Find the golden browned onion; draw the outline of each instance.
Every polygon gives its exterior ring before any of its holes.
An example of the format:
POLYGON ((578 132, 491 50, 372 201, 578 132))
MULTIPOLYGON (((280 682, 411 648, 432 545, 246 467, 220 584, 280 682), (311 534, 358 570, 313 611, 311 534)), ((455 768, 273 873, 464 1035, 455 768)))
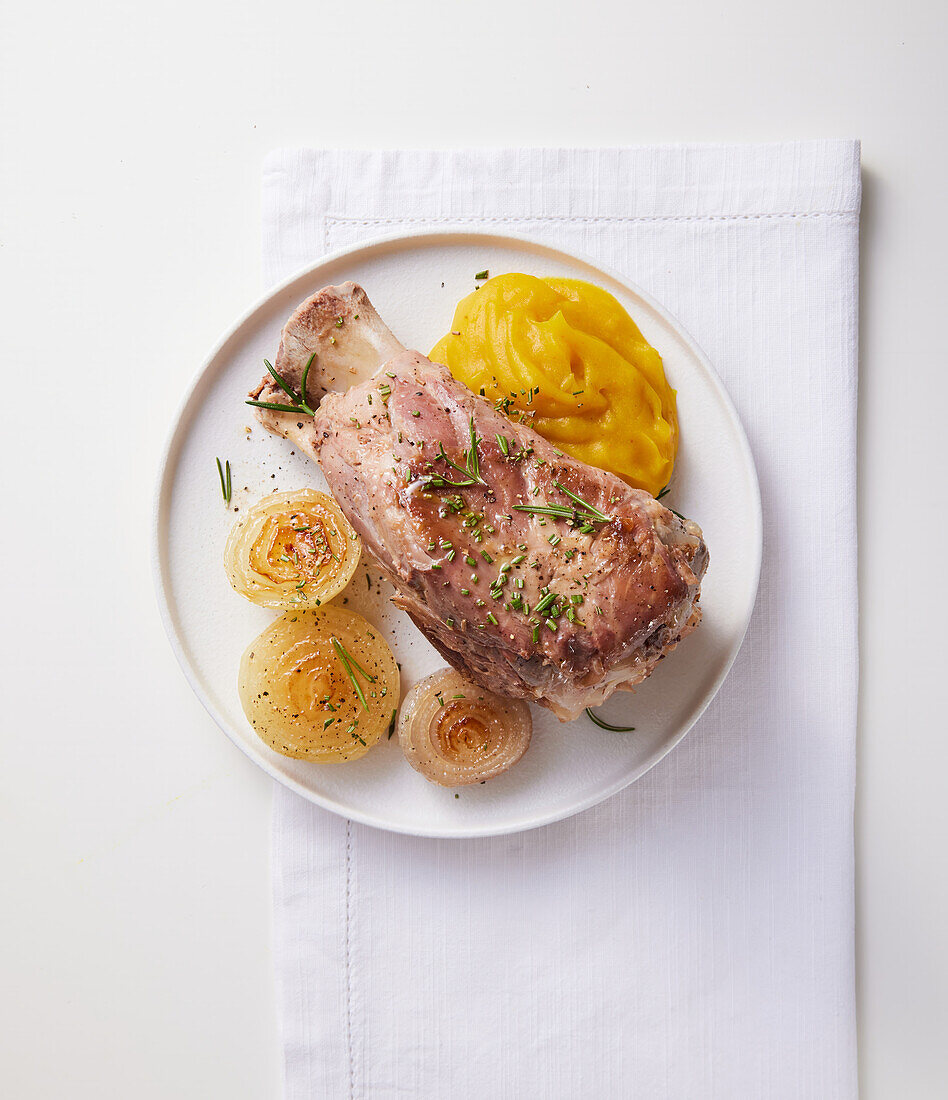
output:
POLYGON ((473 685, 453 669, 444 669, 419 682, 408 694, 399 715, 398 724, 399 742, 409 763, 429 780, 443 786, 452 787, 477 783, 493 777, 508 769, 522 757, 529 744, 532 732, 532 719, 526 703, 501 697, 473 685))
POLYGON ((319 762, 349 761, 364 755, 391 726, 399 698, 399 672, 389 646, 377 631, 360 615, 331 605, 323 609, 289 612, 272 624, 246 649, 240 664, 239 693, 244 712, 257 734, 274 750, 287 756, 319 762))
POLYGON ((361 542, 332 497, 311 488, 290 492, 278 493, 257 502, 232 529, 225 550, 225 566, 230 582, 237 592, 258 605, 273 608, 303 608, 317 606, 330 600, 347 586, 361 557, 361 542))

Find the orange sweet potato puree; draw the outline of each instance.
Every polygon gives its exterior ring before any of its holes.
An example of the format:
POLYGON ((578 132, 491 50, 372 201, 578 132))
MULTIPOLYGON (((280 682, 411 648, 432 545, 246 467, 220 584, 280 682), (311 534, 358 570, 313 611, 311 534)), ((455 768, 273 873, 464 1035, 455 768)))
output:
POLYGON ((617 474, 629 484, 657 495, 671 478, 678 446, 678 428, 675 391, 667 384, 660 355, 647 342, 628 313, 612 295, 588 282, 511 273, 495 276, 458 303, 450 332, 435 345, 429 358, 447 366, 456 378, 493 401, 509 401, 509 414, 530 424, 545 438, 568 453, 592 465, 617 474))

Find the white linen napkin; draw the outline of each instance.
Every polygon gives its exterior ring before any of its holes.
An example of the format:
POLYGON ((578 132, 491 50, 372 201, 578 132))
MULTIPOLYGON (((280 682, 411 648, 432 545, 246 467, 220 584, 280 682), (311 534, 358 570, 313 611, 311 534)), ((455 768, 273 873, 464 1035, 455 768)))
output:
POLYGON ((853 813, 857 667, 856 634, 855 445, 859 146, 850 140, 768 145, 435 152, 278 151, 267 158, 264 183, 264 249, 267 280, 275 282, 329 250, 404 228, 487 225, 597 258, 645 288, 676 315, 710 356, 739 411, 754 451, 764 500, 764 557, 758 605, 739 658, 713 705, 683 743, 640 781, 599 807, 566 821, 515 836, 461 842, 406 838, 347 822, 277 787, 273 826, 275 952, 288 1098, 683 1098, 834 1098, 855 1096, 853 813))

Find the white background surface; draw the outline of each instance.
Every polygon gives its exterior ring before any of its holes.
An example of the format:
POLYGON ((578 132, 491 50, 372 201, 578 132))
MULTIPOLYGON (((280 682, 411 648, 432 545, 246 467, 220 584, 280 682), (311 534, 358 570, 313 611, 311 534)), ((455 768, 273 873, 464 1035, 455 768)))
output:
POLYGON ((259 190, 262 155, 275 145, 434 146, 469 144, 589 144, 857 135, 864 140, 863 299, 860 411, 862 676, 857 822, 859 991, 862 1087, 866 1098, 942 1096, 948 1067, 948 894, 944 631, 937 603, 946 533, 942 471, 948 390, 944 360, 946 9, 941 3, 662 3, 426 5, 415 0, 342 6, 309 2, 133 5, 94 0, 84 4, 6 5, 0 11, 0 346, 4 373, 3 434, 4 540, 2 668, 5 702, 0 750, 0 967, 0 1082, 15 1097, 268 1097, 279 1093, 279 1067, 269 952, 268 781, 213 726, 187 688, 161 632, 150 584, 147 539, 154 471, 166 428, 184 387, 218 334, 259 293, 259 190))

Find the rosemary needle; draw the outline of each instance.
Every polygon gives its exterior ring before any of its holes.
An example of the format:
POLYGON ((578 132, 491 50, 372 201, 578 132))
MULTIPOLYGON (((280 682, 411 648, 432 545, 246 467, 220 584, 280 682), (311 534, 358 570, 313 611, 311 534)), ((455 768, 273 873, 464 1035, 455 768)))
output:
MULTIPOLYGON (((666 485, 657 495, 655 498, 657 501, 660 500, 669 493, 670 489, 669 485, 666 485)), ((667 506, 666 507, 683 522, 687 522, 685 518, 681 513, 674 509, 667 506)))
POLYGON ((308 375, 311 366, 316 357, 316 352, 313 352, 306 364, 302 374, 300 389, 300 397, 304 407, 306 404, 306 387, 308 375))
POLYGON ((314 415, 307 412, 298 405, 294 406, 277 403, 265 402, 253 399, 246 399, 245 403, 249 405, 266 409, 283 412, 293 413, 299 415, 314 415))
POLYGON ((221 490, 225 504, 229 505, 232 497, 231 468, 229 460, 227 460, 223 468, 219 458, 216 458, 216 462, 220 479, 221 490))
POLYGON ((595 715, 592 709, 588 707, 584 709, 587 715, 596 725, 605 730, 613 732, 630 732, 634 731, 635 727, 619 727, 606 722, 595 715))
POLYGON ((331 640, 333 646, 349 677, 355 691, 364 710, 368 712, 369 708, 363 691, 356 677, 353 666, 370 682, 374 682, 374 677, 365 672, 334 635, 331 640))
MULTIPOLYGON (((355 659, 351 654, 344 650, 347 659, 363 677, 371 683, 375 683, 375 677, 368 673, 355 659)), ((341 646, 341 643, 337 643, 341 646)))

